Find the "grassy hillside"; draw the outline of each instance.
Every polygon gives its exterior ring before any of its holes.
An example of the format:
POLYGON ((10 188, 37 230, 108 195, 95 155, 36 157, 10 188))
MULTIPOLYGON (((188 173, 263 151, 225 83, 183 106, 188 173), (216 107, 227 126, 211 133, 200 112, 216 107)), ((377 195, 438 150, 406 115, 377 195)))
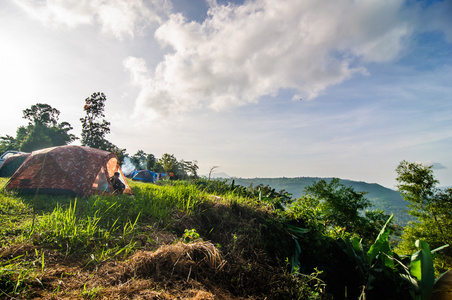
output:
MULTIPOLYGON (((380 209, 384 211, 388 214, 394 214, 395 222, 403 226, 405 226, 412 218, 406 211, 407 203, 403 200, 398 192, 384 187, 378 184, 346 180, 340 180, 342 184, 353 187, 357 191, 362 191, 367 193, 366 196, 373 204, 372 209, 380 209)), ((291 194, 293 198, 298 198, 302 196, 305 187, 311 185, 315 182, 324 179, 328 182, 333 178, 303 177, 299 177, 295 178, 252 178, 248 179, 242 178, 238 178, 228 179, 228 183, 234 180, 236 184, 247 186, 251 185, 256 186, 260 184, 265 186, 268 185, 278 191, 283 190, 291 194)))
MULTIPOLYGON (((216 194, 205 185, 201 186, 185 182, 163 182, 159 185, 130 182, 134 196, 98 196, 87 198, 72 198, 64 196, 34 195, 22 195, 0 191, 0 298, 45 299, 268 299, 294 299, 311 295, 316 299, 325 294, 325 287, 315 274, 300 278, 291 274, 289 266, 283 259, 292 255, 293 245, 292 236, 286 233, 276 213, 267 206, 257 203, 255 199, 243 198, 226 193, 216 194)), ((5 185, 6 179, 1 178, 0 185, 5 185)))
MULTIPOLYGON (((316 207, 302 205, 293 210, 277 210, 270 199, 259 199, 255 194, 220 181, 199 180, 195 182, 162 182, 155 184, 129 182, 135 196, 100 196, 72 198, 66 196, 22 195, 0 190, 0 298, 15 299, 343 299, 358 299, 367 285, 373 286, 365 291, 368 299, 409 299, 410 283, 399 276, 405 269, 383 259, 382 249, 390 249, 387 231, 374 244, 370 256, 366 250, 370 245, 361 243, 359 238, 341 228, 326 228, 318 219, 316 207), (386 276, 384 272, 391 272, 394 276, 386 276), (389 268, 381 263, 390 263, 389 268)), ((372 243, 380 230, 379 226, 373 231, 376 235, 363 237, 372 243)), ((408 265, 411 256, 397 257, 398 261, 408 265)), ((6 179, 0 179, 0 187, 6 183, 6 179)), ((418 284, 415 278, 410 278, 411 282, 418 284)))

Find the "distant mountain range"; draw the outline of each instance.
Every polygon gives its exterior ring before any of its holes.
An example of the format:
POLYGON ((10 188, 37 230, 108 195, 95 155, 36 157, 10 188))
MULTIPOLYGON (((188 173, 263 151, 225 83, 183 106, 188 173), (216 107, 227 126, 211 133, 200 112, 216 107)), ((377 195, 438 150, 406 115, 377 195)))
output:
MULTIPOLYGON (((403 227, 409 221, 414 219, 406 212, 408 203, 404 201, 398 192, 375 183, 368 183, 364 182, 340 179, 340 182, 345 185, 353 187, 355 191, 359 191, 366 192, 366 198, 370 200, 374 205, 369 209, 380 209, 384 211, 388 214, 394 214, 394 221, 403 227)), ((333 179, 331 178, 308 177, 286 178, 232 178, 227 176, 221 177, 229 182, 235 181, 235 183, 246 187, 251 185, 256 186, 260 184, 267 185, 278 191, 284 190, 292 195, 293 198, 299 198, 303 195, 304 187, 311 185, 315 182, 323 179, 329 182, 333 179)))

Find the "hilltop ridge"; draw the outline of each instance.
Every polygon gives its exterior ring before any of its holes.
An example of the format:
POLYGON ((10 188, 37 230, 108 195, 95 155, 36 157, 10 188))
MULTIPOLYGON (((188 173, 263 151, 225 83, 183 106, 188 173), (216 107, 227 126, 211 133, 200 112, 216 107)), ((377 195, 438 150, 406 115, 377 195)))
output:
MULTIPOLYGON (((406 212, 407 208, 407 204, 402 198, 399 192, 385 187, 376 183, 368 183, 361 181, 356 181, 345 179, 340 179, 340 182, 344 185, 353 187, 356 191, 367 192, 366 197, 371 201, 373 205, 370 209, 380 209, 384 211, 388 214, 394 214, 394 221, 398 224, 403 226, 407 224, 407 222, 414 219, 406 212)), ((231 183, 233 179, 236 185, 249 186, 252 184, 254 186, 261 184, 265 186, 267 185, 278 191, 284 190, 292 195, 293 198, 300 198, 303 194, 304 188, 322 179, 329 182, 334 178, 330 177, 326 178, 314 177, 298 177, 290 178, 286 177, 276 178, 243 178, 232 177, 228 178, 222 178, 231 183)))

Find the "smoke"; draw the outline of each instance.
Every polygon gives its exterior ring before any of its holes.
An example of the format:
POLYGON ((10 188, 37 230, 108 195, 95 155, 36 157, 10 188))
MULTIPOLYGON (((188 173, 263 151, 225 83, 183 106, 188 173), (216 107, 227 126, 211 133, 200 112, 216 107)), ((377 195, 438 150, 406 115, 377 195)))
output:
POLYGON ((124 162, 121 167, 122 171, 125 174, 123 175, 129 176, 134 170, 135 172, 136 167, 133 165, 132 161, 133 160, 128 157, 125 157, 124 160, 124 162))

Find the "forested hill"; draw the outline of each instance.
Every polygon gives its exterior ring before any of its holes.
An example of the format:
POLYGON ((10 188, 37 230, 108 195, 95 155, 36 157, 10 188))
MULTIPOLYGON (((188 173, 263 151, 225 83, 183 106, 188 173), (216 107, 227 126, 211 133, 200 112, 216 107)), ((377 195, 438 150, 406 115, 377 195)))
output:
MULTIPOLYGON (((395 222, 400 225, 404 225, 413 218, 407 214, 406 211, 407 202, 404 201, 398 192, 374 183, 369 183, 358 181, 346 180, 340 179, 340 182, 345 185, 353 187, 355 191, 360 191, 367 192, 366 196, 374 205, 369 209, 380 209, 384 211, 388 214, 394 214, 395 222)), ((265 186, 267 185, 278 191, 284 190, 292 195, 293 198, 299 198, 302 196, 304 188, 309 185, 311 185, 315 182, 323 179, 330 183, 332 178, 304 177, 288 178, 285 177, 281 178, 228 178, 228 182, 236 181, 235 183, 246 187, 252 184, 254 187, 260 184, 265 186)))

